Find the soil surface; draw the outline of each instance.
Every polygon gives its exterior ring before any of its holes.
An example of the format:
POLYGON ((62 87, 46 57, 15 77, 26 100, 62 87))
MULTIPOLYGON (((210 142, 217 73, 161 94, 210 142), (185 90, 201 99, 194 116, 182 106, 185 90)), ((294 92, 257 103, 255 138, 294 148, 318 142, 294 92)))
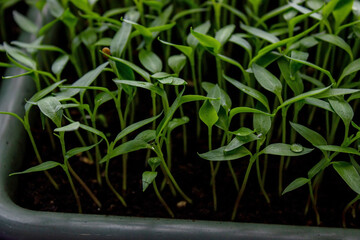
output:
MULTIPOLYGON (((226 163, 222 163, 216 179, 216 184, 218 200, 218 209, 214 212, 212 193, 210 185, 210 171, 209 162, 198 157, 195 151, 206 152, 207 140, 206 132, 198 140, 189 138, 189 154, 185 157, 183 153, 181 128, 173 131, 173 165, 172 172, 179 185, 188 196, 193 199, 193 204, 186 204, 179 194, 174 197, 166 185, 161 194, 175 214, 175 218, 229 221, 237 194, 233 179, 226 163)), ((77 182, 75 183, 79 193, 84 213, 130 216, 169 218, 169 214, 160 203, 151 185, 144 193, 142 189, 141 176, 144 171, 148 171, 151 169, 145 164, 146 150, 135 153, 130 153, 128 163, 128 190, 123 194, 128 206, 125 209, 103 181, 103 187, 96 182, 95 171, 95 166, 85 162, 87 156, 83 155, 73 158, 70 162, 73 168, 92 190, 102 203, 102 207, 98 208, 77 182)), ((243 222, 317 226, 314 213, 310 203, 307 214, 304 214, 309 197, 308 185, 279 197, 278 192, 278 177, 279 157, 270 157, 268 161, 267 173, 265 183, 265 188, 271 200, 271 205, 267 204, 260 191, 254 165, 243 197, 240 203, 236 221, 243 222)), ((61 168, 50 170, 50 172, 60 186, 60 190, 55 190, 43 173, 36 173, 20 175, 20 185, 17 203, 23 207, 36 210, 60 212, 77 212, 77 206, 66 177, 61 168)), ((318 194, 318 209, 321 219, 320 226, 333 227, 342 227, 342 212, 347 203, 356 196, 330 166, 325 170, 318 194)), ((307 172, 318 160, 320 156, 316 150, 304 157, 293 158, 288 168, 284 173, 284 188, 297 177, 307 177, 307 172)), ((110 179, 116 189, 121 193, 122 174, 122 158, 111 159, 110 168, 110 179)), ((232 162, 240 185, 241 185, 249 159, 243 158, 232 162)), ((41 150, 44 160, 61 161, 61 155, 58 150, 52 150, 50 146, 44 146, 41 150)), ((350 210, 346 216, 347 228, 360 228, 359 218, 353 218, 350 210)), ((28 161, 23 169, 37 164, 36 158, 32 156, 32 161, 28 161)), ((35 137, 39 140, 48 141, 45 133, 40 133, 35 137)), ((160 188, 163 177, 160 173, 157 178, 157 184, 160 188)), ((32 152, 30 146, 28 152, 32 152)), ((263 157, 260 163, 264 163, 263 157)))

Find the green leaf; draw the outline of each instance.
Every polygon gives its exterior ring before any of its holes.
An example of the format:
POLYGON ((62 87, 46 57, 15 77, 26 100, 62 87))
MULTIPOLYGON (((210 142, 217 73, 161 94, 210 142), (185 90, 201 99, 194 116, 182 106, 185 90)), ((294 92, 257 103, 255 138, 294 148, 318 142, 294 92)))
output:
POLYGON ((293 37, 287 38, 280 41, 272 44, 261 49, 255 57, 250 61, 249 66, 250 66, 255 62, 257 61, 262 57, 273 50, 286 44, 289 45, 294 42, 302 38, 307 35, 318 27, 320 23, 316 23, 311 27, 297 35, 293 37))
POLYGON ((152 73, 161 72, 162 68, 162 62, 161 60, 154 52, 143 49, 139 51, 139 59, 143 66, 152 73))
POLYGON ((331 85, 329 86, 324 88, 312 90, 309 91, 298 95, 283 102, 277 109, 280 109, 286 106, 304 99, 310 97, 315 96, 324 92, 330 88, 331 86, 331 85))
POLYGON ((291 149, 291 145, 283 143, 275 143, 269 145, 260 152, 259 154, 266 154, 282 156, 299 156, 304 155, 310 153, 313 149, 306 148, 304 147, 302 152, 293 152, 291 149))
POLYGON ((157 131, 153 130, 147 129, 149 130, 145 130, 137 135, 135 138, 135 140, 140 140, 144 141, 148 143, 154 140, 155 140, 156 136, 156 132, 157 131))
POLYGON ((56 125, 56 126, 60 126, 62 124, 61 123, 63 112, 61 103, 54 97, 47 97, 38 101, 37 104, 43 114, 52 120, 56 125))
POLYGON ((302 125, 296 123, 290 122, 291 127, 314 146, 323 145, 327 145, 327 141, 318 133, 302 125))
POLYGON ((57 75, 60 75, 65 67, 69 60, 69 56, 66 54, 62 54, 55 60, 51 67, 52 72, 57 75))
MULTIPOLYGON (((132 25, 128 23, 124 22, 123 23, 121 27, 116 33, 114 37, 111 42, 110 46, 111 54, 116 57, 121 57, 128 42, 129 41, 132 28, 132 25)), ((129 11, 125 14, 124 18, 135 22, 137 21, 140 15, 139 12, 135 11, 129 11)))
MULTIPOLYGON (((211 26, 211 24, 209 20, 207 20, 207 21, 194 28, 193 32, 194 31, 202 34, 206 34, 209 30, 211 26)), ((194 49, 198 46, 199 42, 191 33, 187 36, 187 44, 194 49)))
POLYGON ((138 30, 141 35, 145 38, 150 38, 151 40, 152 36, 152 33, 148 28, 137 23, 133 21, 125 19, 123 19, 123 22, 130 24, 137 30, 138 30))
POLYGON ((103 53, 105 55, 110 59, 116 62, 118 62, 125 65, 129 67, 136 72, 141 76, 148 82, 151 82, 150 75, 148 72, 139 67, 133 63, 129 61, 119 58, 108 55, 107 55, 103 53))
POLYGON ((299 16, 293 18, 289 21, 288 26, 289 35, 292 36, 293 36, 293 32, 295 27, 295 25, 311 16, 314 16, 315 13, 319 11, 320 11, 321 8, 317 9, 313 10, 315 11, 310 11, 299 16))
MULTIPOLYGON (((120 145, 111 151, 109 158, 110 159, 115 157, 121 155, 143 149, 144 149, 152 147, 146 142, 142 140, 135 139, 126 142, 120 145)), ((104 163, 106 161, 101 160, 100 163, 104 163)))
POLYGON ((333 12, 336 5, 340 0, 332 0, 328 2, 324 7, 322 11, 322 14, 325 19, 328 18, 329 15, 333 12))
POLYGON ((334 99, 328 99, 329 102, 331 106, 335 112, 343 121, 346 127, 350 127, 349 126, 353 118, 354 114, 352 107, 350 105, 347 101, 334 99))
POLYGON ((113 99, 113 97, 117 95, 117 91, 111 92, 107 92, 107 91, 105 92, 101 92, 95 96, 94 100, 95 106, 94 108, 96 109, 97 108, 103 104, 113 99))
MULTIPOLYGON (((303 60, 301 61, 306 61, 308 59, 309 55, 309 53, 295 50, 294 49, 291 53, 291 58, 296 59, 303 60)), ((290 60, 290 69, 291 73, 290 76, 293 80, 295 77, 295 75, 297 71, 299 71, 302 66, 302 63, 296 62, 294 60, 290 60)))
POLYGON ((166 45, 168 45, 174 47, 180 51, 186 56, 188 57, 190 61, 193 61, 194 56, 193 55, 193 51, 194 51, 191 47, 187 46, 181 45, 170 43, 160 39, 161 38, 157 39, 162 43, 166 45))
POLYGON ((16 172, 8 175, 11 176, 21 174, 37 172, 44 171, 51 169, 58 166, 62 166, 62 164, 57 162, 51 161, 47 161, 35 166, 27 169, 27 170, 20 172, 16 172))
POLYGON ((244 147, 240 147, 235 149, 231 151, 225 151, 226 147, 227 146, 224 146, 217 149, 201 154, 198 153, 199 156, 204 159, 210 161, 222 161, 235 160, 244 157, 248 155, 251 155, 250 151, 246 148, 244 147))
POLYGON ((83 152, 89 151, 90 150, 96 146, 100 143, 102 142, 102 140, 90 146, 80 147, 74 148, 66 152, 65 157, 66 159, 70 159, 70 158, 83 152))
POLYGON ((79 36, 81 41, 85 46, 89 48, 91 46, 95 43, 96 43, 97 39, 97 35, 96 31, 93 27, 89 27, 84 30, 77 36, 79 36))
POLYGON ((321 40, 329 43, 341 48, 347 52, 349 55, 352 62, 353 60, 353 56, 351 48, 341 37, 331 34, 317 34, 319 35, 315 35, 315 37, 321 40))
POLYGON ((294 78, 292 78, 290 69, 290 65, 288 61, 284 58, 280 58, 277 62, 280 69, 281 73, 285 80, 287 85, 291 88, 295 95, 298 95, 302 93, 304 89, 304 87, 302 79, 296 75, 294 78))
POLYGON ((179 75, 181 71, 184 67, 186 63, 186 57, 182 54, 178 54, 180 55, 174 55, 169 57, 168 59, 168 63, 169 67, 174 71, 176 75, 179 75))
POLYGON ((219 117, 218 118, 217 112, 214 107, 210 102, 209 100, 205 100, 199 111, 199 116, 202 121, 210 128, 217 122, 219 117))
POLYGON ((13 11, 13 16, 15 21, 20 28, 24 31, 31 33, 36 34, 38 30, 38 27, 30 20, 26 17, 20 13, 16 11, 13 11))
POLYGON ((346 162, 342 161, 337 161, 339 162, 334 162, 333 165, 334 168, 341 177, 347 184, 350 188, 358 194, 360 194, 360 176, 359 174, 351 163, 346 162))
POLYGON ((5 49, 7 54, 9 54, 11 58, 12 58, 17 62, 21 64, 34 70, 35 68, 36 70, 36 62, 25 54, 25 53, 16 48, 12 47, 5 42, 4 43, 3 45, 5 49))
POLYGON ((60 20, 61 19, 57 18, 52 21, 46 24, 40 28, 38 32, 38 36, 42 36, 53 27, 56 23, 60 21, 60 20))
POLYGON ((150 90, 150 91, 154 92, 159 95, 165 98, 166 98, 166 92, 161 88, 152 83, 139 81, 119 80, 112 80, 117 84, 124 84, 136 87, 138 87, 150 90))
POLYGON ((245 127, 241 127, 235 131, 229 133, 233 134, 237 136, 243 137, 248 136, 254 133, 255 131, 245 127))
POLYGON ((116 137, 114 141, 114 143, 118 142, 121 139, 132 132, 154 121, 162 115, 162 113, 159 114, 159 115, 149 118, 142 120, 138 122, 132 124, 123 129, 116 137))
POLYGON ((72 123, 71 123, 65 126, 54 129, 55 132, 60 132, 75 131, 79 129, 80 125, 80 123, 78 122, 74 122, 72 123))
POLYGON ((329 160, 325 158, 322 159, 308 171, 308 178, 311 179, 317 174, 324 169, 329 165, 329 160))
POLYGON ((189 122, 189 118, 185 116, 181 118, 174 118, 170 121, 169 122, 168 127, 168 131, 170 132, 174 130, 176 128, 180 126, 184 125, 189 122))
POLYGON ((268 111, 270 111, 270 109, 268 101, 266 97, 261 92, 257 90, 247 86, 241 83, 241 82, 231 78, 225 75, 223 75, 225 79, 240 90, 254 98, 263 104, 268 111))
POLYGON ((157 175, 157 172, 145 171, 144 173, 143 171, 142 178, 142 182, 143 192, 145 191, 150 184, 152 184, 152 183, 155 179, 157 175))
POLYGON ((221 43, 219 41, 212 37, 208 35, 203 34, 195 31, 191 29, 191 33, 200 43, 200 44, 211 52, 218 53, 221 47, 221 43))
POLYGON ((256 79, 262 87, 269 91, 273 93, 280 98, 281 98, 282 85, 280 81, 271 73, 263 67, 260 66, 254 63, 252 66, 252 70, 256 79))
POLYGON ((339 0, 332 12, 332 13, 335 19, 336 25, 337 27, 341 25, 341 24, 347 17, 351 12, 354 0, 341 0, 340 2, 339 0))
MULTIPOLYGON (((95 69, 90 71, 84 75, 79 79, 72 84, 71 86, 76 87, 80 86, 81 87, 85 86, 89 86, 94 82, 104 69, 109 63, 107 62, 102 64, 95 69)), ((70 88, 56 94, 56 98, 61 99, 71 98, 72 97, 77 94, 81 91, 81 89, 71 88, 70 88)))
POLYGON ((86 13, 92 12, 91 11, 91 7, 88 1, 89 0, 70 0, 75 6, 86 13))
POLYGON ((153 171, 155 171, 157 167, 159 167, 161 165, 161 161, 162 162, 160 157, 152 157, 148 159, 148 163, 152 170, 153 171))
POLYGON ((39 91, 33 95, 25 105, 25 110, 27 113, 32 104, 30 103, 34 103, 37 102, 48 94, 50 93, 64 82, 66 81, 64 80, 57 82, 39 91))
POLYGON ((271 117, 274 117, 274 115, 267 113, 257 109, 246 107, 238 107, 231 109, 229 115, 230 121, 236 114, 243 113, 255 113, 264 114, 271 117))
POLYGON ((73 15, 69 9, 66 9, 61 17, 62 22, 69 28, 71 32, 74 32, 77 24, 78 19, 77 18, 74 14, 73 15))
MULTIPOLYGON (((52 45, 46 45, 38 43, 27 43, 16 41, 14 41, 10 42, 14 45, 18 46, 24 49, 28 49, 29 52, 29 49, 34 49, 48 51, 52 51, 59 52, 63 54, 67 54, 65 51, 60 48, 57 47, 52 45)), ((42 37, 38 39, 41 41, 42 39, 42 37)))
POLYGON ((60 18, 64 11, 64 9, 61 5, 57 0, 47 0, 47 6, 48 6, 51 13, 55 18, 60 18))
POLYGON ((230 111, 232 103, 231 99, 228 95, 227 92, 222 89, 217 85, 219 84, 215 84, 208 82, 202 82, 202 84, 201 84, 204 89, 208 94, 208 97, 215 98, 220 98, 220 105, 225 109, 226 113, 229 111, 230 111), (213 94, 216 92, 216 95, 213 94))
POLYGON ((306 178, 301 177, 296 179, 287 186, 282 193, 282 195, 286 194, 286 193, 294 190, 301 187, 302 186, 306 184, 311 180, 306 178))
POLYGON ((328 98, 336 96, 342 96, 348 94, 352 94, 360 92, 360 90, 359 89, 355 89, 337 88, 331 88, 324 92, 315 96, 317 98, 328 98))
POLYGON ((157 80, 161 83, 161 84, 177 86, 182 85, 186 85, 187 83, 186 81, 180 78, 174 77, 166 77, 168 78, 163 78, 157 80))
POLYGON ((234 138, 233 138, 229 144, 225 146, 224 152, 229 152, 234 150, 244 145, 245 144, 259 139, 256 135, 252 134, 250 134, 246 136, 237 136, 234 138))
POLYGON ((164 72, 160 72, 156 73, 152 75, 151 74, 151 78, 158 79, 160 79, 173 76, 172 74, 164 72))
POLYGON ((236 33, 230 37, 229 41, 238 45, 245 49, 249 55, 250 59, 252 58, 252 47, 248 41, 243 38, 242 39, 242 34, 236 33))
MULTIPOLYGON (((109 38, 105 37, 98 40, 98 41, 93 44, 93 46, 110 46, 111 44, 111 40, 112 42, 113 38, 109 38)), ((116 55, 115 54, 111 51, 112 55, 116 55)), ((109 49, 111 50, 111 48, 109 49)))
POLYGON ((312 105, 326 110, 332 112, 334 112, 329 103, 328 102, 315 98, 309 97, 305 99, 304 98, 304 103, 312 105))
POLYGON ((225 26, 218 30, 215 35, 215 39, 220 42, 221 46, 223 46, 228 40, 231 36, 234 30, 235 30, 235 26, 234 24, 230 24, 230 25, 225 26))
POLYGON ((105 140, 108 145, 108 141, 104 133, 92 127, 82 124, 80 124, 80 128, 92 133, 99 136, 105 140))
POLYGON ((275 43, 279 42, 279 39, 275 36, 272 34, 258 28, 252 27, 245 25, 242 23, 240 23, 240 27, 247 32, 254 36, 265 40, 271 43, 275 43))
POLYGON ((350 147, 345 147, 333 145, 317 145, 319 146, 315 146, 321 150, 334 152, 345 153, 352 154, 360 156, 360 152, 355 149, 350 147))
POLYGON ((258 134, 262 134, 264 136, 268 133, 271 127, 271 122, 272 124, 271 117, 260 113, 254 113, 253 116, 253 126, 255 130, 258 134))
POLYGON ((360 70, 360 58, 351 62, 345 67, 337 83, 337 86, 339 86, 341 82, 345 77, 350 75, 360 70))

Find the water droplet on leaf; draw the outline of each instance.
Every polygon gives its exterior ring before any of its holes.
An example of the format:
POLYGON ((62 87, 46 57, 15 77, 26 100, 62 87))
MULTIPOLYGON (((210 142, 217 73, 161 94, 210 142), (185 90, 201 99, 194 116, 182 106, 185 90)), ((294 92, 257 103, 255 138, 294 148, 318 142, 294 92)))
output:
POLYGON ((305 149, 301 146, 303 145, 298 144, 294 143, 296 144, 292 144, 290 147, 290 149, 292 152, 299 153, 301 152, 305 149))

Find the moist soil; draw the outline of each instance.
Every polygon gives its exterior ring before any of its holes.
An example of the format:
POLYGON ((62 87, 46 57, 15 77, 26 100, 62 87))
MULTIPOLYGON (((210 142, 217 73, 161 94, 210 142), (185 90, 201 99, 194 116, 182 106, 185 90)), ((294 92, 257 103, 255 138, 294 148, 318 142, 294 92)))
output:
MULTIPOLYGON (((192 138, 188 139, 189 153, 185 157, 183 152, 181 127, 173 131, 173 162, 171 171, 183 191, 193 200, 193 204, 185 204, 180 195, 173 196, 167 185, 160 193, 173 211, 176 218, 183 219, 230 221, 231 215, 237 194, 235 186, 226 162, 222 163, 216 178, 216 183, 218 202, 218 208, 214 212, 212 192, 210 185, 210 171, 209 162, 200 158, 195 152, 207 152, 207 136, 205 131, 199 139, 192 138)), ((79 193, 84 213, 93 214, 169 218, 168 214, 157 198, 151 185, 144 193, 142 189, 141 175, 145 171, 149 171, 150 167, 145 164, 146 150, 129 154, 128 165, 128 190, 122 193, 128 206, 124 207, 107 186, 104 179, 102 187, 97 183, 95 173, 95 166, 87 163, 85 155, 78 156, 70 160, 72 167, 87 184, 102 203, 102 208, 97 207, 88 195, 74 179, 75 184, 79 193)), ((310 203, 307 214, 304 213, 309 199, 309 194, 307 185, 279 197, 278 190, 278 177, 279 157, 270 157, 268 161, 265 188, 271 200, 270 205, 266 203, 265 199, 261 194, 254 165, 243 197, 240 203, 237 216, 235 221, 243 222, 316 226, 315 216, 310 203)), ((77 212, 77 206, 66 177, 61 168, 56 168, 49 171, 60 186, 60 190, 55 190, 43 173, 35 173, 20 175, 17 203, 21 206, 29 209, 54 212, 77 212)), ((321 219, 320 226, 331 227, 342 227, 342 212, 347 203, 356 196, 330 166, 324 171, 323 179, 318 192, 318 209, 321 219)), ((284 188, 297 177, 307 177, 307 172, 320 158, 319 153, 314 151, 304 157, 292 158, 289 167, 284 173, 284 188)), ((113 158, 110 163, 110 179, 115 188, 121 193, 122 174, 122 158, 113 158)), ((40 148, 44 160, 63 161, 60 152, 45 144, 40 148)), ((242 182, 249 159, 245 158, 232 161, 240 186, 242 182)), ((349 210, 346 216, 347 228, 360 228, 359 218, 353 218, 349 210)), ((36 141, 48 142, 48 136, 35 129, 36 141)), ((37 165, 37 161, 34 156, 29 158, 23 169, 37 165)), ((159 189, 163 178, 160 173, 156 179, 159 189)), ((28 152, 33 152, 30 146, 28 152)))

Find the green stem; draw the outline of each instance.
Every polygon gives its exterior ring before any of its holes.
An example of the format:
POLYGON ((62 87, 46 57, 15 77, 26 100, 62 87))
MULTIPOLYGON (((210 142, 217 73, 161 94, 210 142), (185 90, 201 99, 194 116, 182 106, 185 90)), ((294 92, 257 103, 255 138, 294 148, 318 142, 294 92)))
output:
MULTIPOLYGON (((210 181, 212 188, 213 199, 214 211, 218 210, 217 209, 217 199, 216 188, 215 171, 214 165, 212 161, 210 161, 211 178, 211 183, 210 181)), ((212 127, 208 127, 208 146, 210 152, 212 149, 212 127)))
POLYGON ((316 201, 314 197, 312 185, 310 180, 308 184, 309 188, 310 196, 311 199, 314 212, 315 212, 317 225, 320 225, 320 216, 317 209, 316 205, 316 201))
POLYGON ((259 154, 260 146, 259 141, 257 141, 256 152, 256 168, 258 181, 260 188, 261 191, 265 198, 267 203, 270 204, 270 200, 267 193, 266 192, 264 188, 264 184, 262 180, 260 169, 259 157, 258 152, 259 154))
POLYGON ((100 209, 102 205, 101 203, 95 195, 86 184, 77 174, 72 168, 68 162, 68 167, 69 171, 74 178, 75 178, 88 194, 94 202, 100 209))
MULTIPOLYGON (((62 154, 64 158, 64 163, 63 168, 67 176, 72 190, 78 207, 78 212, 81 213, 82 213, 82 209, 80 199, 74 184, 71 177, 69 170, 70 166, 66 157, 65 159, 66 154, 65 143, 65 132, 61 132, 60 131, 59 136, 62 152, 62 154)), ((61 126, 56 126, 59 127, 61 126)))
POLYGON ((161 160, 161 163, 164 169, 166 174, 169 178, 173 184, 175 188, 179 193, 187 202, 192 203, 192 201, 181 189, 174 178, 169 169, 165 161, 161 150, 158 145, 155 145, 152 149, 157 155, 161 160))
POLYGON ((159 191, 158 190, 155 180, 153 182, 153 187, 156 194, 161 203, 165 208, 171 217, 174 218, 174 214, 170 208, 162 197, 159 191))
POLYGON ((360 199, 360 195, 357 195, 354 199, 347 204, 342 213, 342 224, 343 228, 346 228, 346 213, 350 207, 354 204, 360 199))
POLYGON ((241 188, 239 192, 238 193, 235 203, 234 208, 232 214, 231 220, 234 221, 236 217, 237 212, 239 205, 241 199, 245 190, 249 176, 252 166, 254 162, 254 160, 252 156, 250 160, 245 174, 241 188))
POLYGON ((106 162, 105 171, 105 179, 107 184, 110 189, 120 201, 124 207, 127 207, 127 205, 125 201, 121 195, 117 192, 111 183, 109 179, 108 173, 109 161, 106 162))
MULTIPOLYGON (((285 158, 284 156, 281 156, 279 168, 279 179, 278 190, 279 196, 281 196, 283 187, 283 172, 284 168, 285 158)), ((282 142, 285 143, 286 141, 286 118, 287 108, 283 108, 282 111, 282 142)))

